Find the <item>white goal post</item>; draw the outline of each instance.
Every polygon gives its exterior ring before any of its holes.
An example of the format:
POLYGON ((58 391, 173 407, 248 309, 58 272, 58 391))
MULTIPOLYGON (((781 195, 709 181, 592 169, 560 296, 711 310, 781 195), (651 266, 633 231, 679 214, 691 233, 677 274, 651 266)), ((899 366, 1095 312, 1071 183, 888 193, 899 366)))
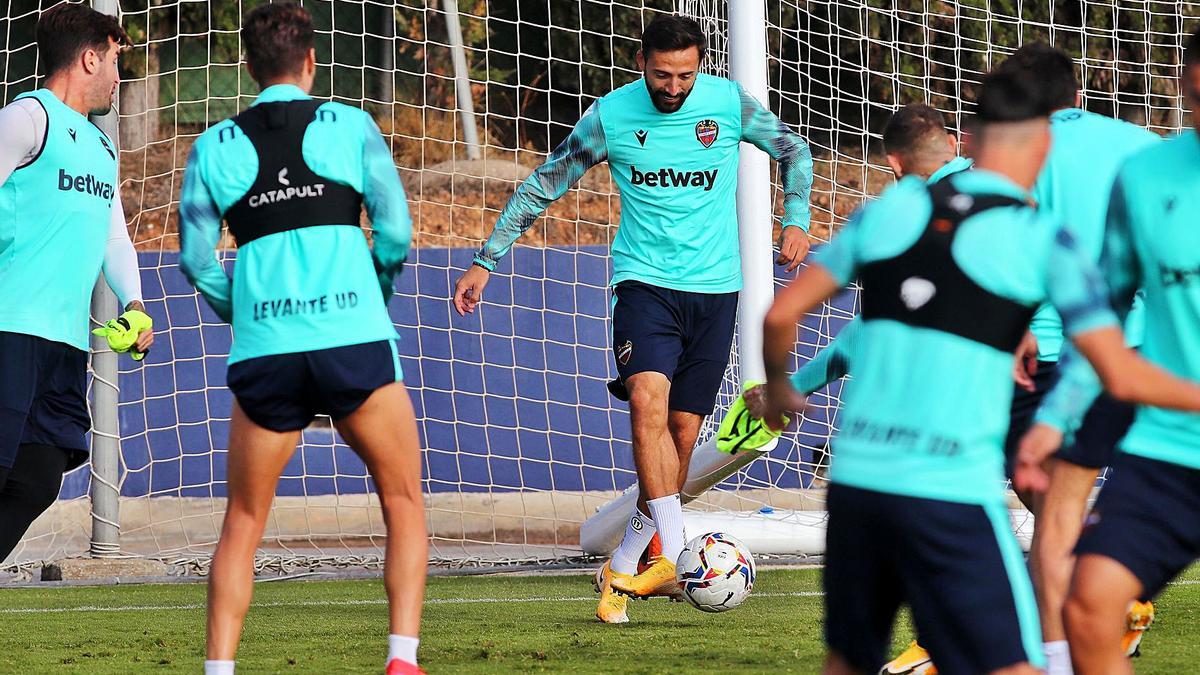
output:
MULTIPOLYGON (((892 109, 915 100, 933 104, 957 131, 981 74, 1024 42, 1043 39, 1063 48, 1077 61, 1085 107, 1169 133, 1184 124, 1177 78, 1184 36, 1195 28, 1196 5, 1172 2, 970 0, 337 0, 309 3, 317 33, 318 74, 314 93, 369 110, 392 147, 414 218, 414 249, 389 307, 402 339, 401 357, 423 441, 425 493, 433 563, 456 566, 579 561, 612 548, 624 492, 634 483, 626 407, 610 398, 603 384, 615 374, 608 328, 609 252, 621 207, 606 166, 595 167, 527 233, 492 277, 479 312, 462 319, 449 308, 450 291, 516 185, 559 143, 594 99, 638 77, 634 61, 641 29, 657 12, 679 11, 699 18, 711 40, 708 70, 736 78, 811 144, 816 174, 812 195, 814 242, 826 241, 855 207, 891 183, 878 136, 892 109)), ((248 105, 257 91, 240 64, 239 26, 246 12, 263 1, 93 0, 94 7, 118 12, 136 44, 124 56, 115 137, 119 140, 122 198, 142 268, 147 305, 159 332, 153 353, 140 365, 97 352, 92 360, 93 463, 66 476, 59 501, 36 524, 4 565, 26 569, 40 561, 80 555, 145 555, 195 571, 212 555, 225 504, 225 450, 231 402, 224 378, 231 331, 215 317, 178 271, 178 197, 184 162, 197 134, 248 105)), ((688 528, 732 530, 757 552, 797 555, 820 553, 829 436, 836 430, 840 382, 813 396, 799 427, 759 456, 727 458, 703 444, 695 455, 688 528)), ((324 419, 308 429, 280 484, 261 552, 263 564, 284 568, 380 564, 384 525, 366 470, 324 419)), ((735 351, 714 415, 701 432, 706 443, 742 381, 761 374, 757 328, 775 287, 787 280, 775 271, 770 251, 781 203, 773 165, 751 146, 743 153, 738 203, 747 281, 735 351)), ((11 0, 4 16, 0 104, 39 85, 33 27, 46 2, 11 0)), ((857 311, 857 293, 849 290, 797 326, 796 364, 813 357, 857 311)), ((231 263, 237 249, 226 239, 220 256, 231 263)))

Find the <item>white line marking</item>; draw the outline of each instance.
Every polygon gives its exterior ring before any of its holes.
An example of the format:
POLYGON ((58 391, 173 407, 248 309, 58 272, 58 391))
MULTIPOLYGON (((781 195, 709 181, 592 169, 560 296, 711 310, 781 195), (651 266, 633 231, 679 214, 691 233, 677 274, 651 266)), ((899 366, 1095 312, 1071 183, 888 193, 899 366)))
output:
MULTIPOLYGON (((0 615, 80 612, 85 613, 184 610, 204 609, 205 604, 185 604, 181 605, 97 606, 34 608, 0 608, 0 615)), ((557 602, 595 602, 597 595, 582 596, 548 596, 505 598, 429 598, 425 600, 425 605, 502 604, 515 604, 557 602)), ((388 604, 385 599, 295 601, 285 602, 255 602, 251 607, 325 607, 380 606, 388 604)), ((765 592, 753 593, 749 598, 782 598, 823 597, 824 593, 820 591, 803 591, 799 592, 765 592)), ((1183 586, 1200 585, 1200 579, 1173 580, 1170 585, 1183 586)))
MULTIPOLYGON (((203 609, 205 604, 181 604, 183 605, 91 606, 38 608, 8 608, 0 609, 0 614, 23 614, 85 612, 123 612, 203 609)), ((588 596, 553 596, 502 598, 430 598, 425 600, 425 605, 496 604, 596 601, 597 595, 588 596)), ((378 606, 387 604, 386 599, 371 599, 367 600, 342 600, 275 602, 255 602, 251 607, 329 607, 352 606, 378 606)), ((750 597, 765 598, 796 597, 821 597, 824 593, 816 591, 801 592, 769 593, 755 593, 750 597)))

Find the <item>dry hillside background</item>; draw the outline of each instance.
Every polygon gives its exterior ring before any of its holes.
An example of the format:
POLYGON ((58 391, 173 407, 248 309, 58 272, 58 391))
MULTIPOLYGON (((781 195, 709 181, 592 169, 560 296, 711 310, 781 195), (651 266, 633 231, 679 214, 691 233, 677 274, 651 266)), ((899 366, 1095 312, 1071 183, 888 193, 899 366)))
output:
MULTIPOLYGON (((465 147, 459 142, 421 136, 416 124, 425 121, 427 128, 440 126, 424 119, 403 127, 380 120, 382 130, 389 138, 414 221, 414 247, 478 247, 489 234, 495 220, 516 187, 546 156, 528 149, 516 151, 489 145, 482 160, 464 160, 465 147)), ((187 154, 199 130, 181 128, 179 134, 121 153, 121 192, 130 232, 139 250, 178 250, 178 200, 187 154)), ((591 169, 519 242, 529 246, 561 246, 610 244, 620 219, 620 200, 605 163, 591 169)), ((831 230, 862 202, 862 194, 875 195, 892 181, 890 173, 847 156, 836 158, 814 157, 814 182, 812 194, 813 225, 810 233, 815 241, 828 240, 831 230)), ((782 194, 775 189, 775 216, 782 217, 782 194)), ((412 108, 403 108, 397 113, 413 115, 412 108)), ((453 136, 453 127, 439 130, 453 136)), ((421 117, 446 117, 435 112, 421 117)))

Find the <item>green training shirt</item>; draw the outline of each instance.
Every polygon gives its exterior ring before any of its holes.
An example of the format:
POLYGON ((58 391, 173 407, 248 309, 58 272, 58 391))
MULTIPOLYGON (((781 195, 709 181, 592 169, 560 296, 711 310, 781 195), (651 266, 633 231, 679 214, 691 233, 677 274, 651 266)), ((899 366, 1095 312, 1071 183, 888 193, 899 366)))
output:
POLYGON ((808 145, 740 86, 724 78, 701 74, 680 110, 662 114, 654 106, 644 80, 639 79, 597 100, 578 122, 570 135, 516 191, 502 212, 489 239, 475 257, 475 263, 492 271, 518 238, 552 202, 562 196, 593 165, 607 160, 621 196, 621 221, 612 246, 613 285, 630 279, 665 288, 706 293, 724 293, 740 290, 742 284, 736 196, 739 144, 744 141, 754 144, 779 162, 784 195, 784 226, 808 228, 812 162, 808 145))
MULTIPOLYGON (((221 318, 232 323, 234 334, 229 363, 267 355, 318 350, 397 338, 386 308, 392 282, 406 258, 411 238, 411 222, 403 190, 389 149, 371 117, 363 110, 328 101, 318 108, 302 137, 303 162, 325 182, 348 186, 361 195, 373 229, 373 248, 356 223, 300 227, 270 234, 240 246, 231 281, 213 252, 220 240, 222 218, 250 192, 259 172, 259 155, 249 138, 231 119, 214 126, 198 138, 188 159, 181 199, 181 268, 221 318)), ((293 185, 284 170, 271 190, 250 197, 249 205, 280 200, 320 198, 322 187, 293 185)), ((253 105, 311 99, 294 85, 277 85, 264 89, 253 105)))
MULTIPOLYGON (((864 320, 854 364, 855 385, 846 389, 840 432, 833 442, 832 481, 860 488, 901 495, 967 503, 998 504, 1003 498, 1003 445, 1012 393, 1012 353, 953 334, 885 319, 864 320)), ((1052 219, 1026 206, 990 208, 961 222, 951 252, 961 271, 986 291, 1030 308, 1047 299, 1062 311, 1071 335, 1117 323, 1096 267, 1075 245, 1072 236, 1052 219)), ((845 228, 816 259, 842 286, 850 283, 864 264, 894 257, 909 249, 927 228, 933 206, 925 183, 910 177, 889 188, 878 200, 859 209, 845 228)), ((946 178, 964 195, 999 195, 1024 200, 1028 195, 1006 177, 977 169, 946 178)))
MULTIPOLYGON (((1076 108, 1057 110, 1051 117, 1052 147, 1031 194, 1038 207, 1069 227, 1075 236, 1081 251, 1098 261, 1102 246, 1105 217, 1112 183, 1122 162, 1132 154, 1159 140, 1156 134, 1140 126, 1076 108)), ((1040 361, 1057 361, 1063 344, 1062 320, 1051 306, 1043 305, 1038 310, 1031 324, 1031 330, 1038 341, 1040 361)), ((1131 347, 1138 345, 1140 324, 1135 312, 1126 328, 1131 347)))

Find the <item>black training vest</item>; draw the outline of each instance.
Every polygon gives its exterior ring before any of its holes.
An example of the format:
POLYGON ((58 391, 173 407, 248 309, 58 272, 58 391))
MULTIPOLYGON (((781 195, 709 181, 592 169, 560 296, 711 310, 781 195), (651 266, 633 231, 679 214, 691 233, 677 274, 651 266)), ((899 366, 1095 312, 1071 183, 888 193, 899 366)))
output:
POLYGON ((999 195, 967 195, 954 188, 951 181, 943 180, 928 187, 933 206, 931 217, 922 234, 910 248, 895 257, 866 264, 861 269, 862 315, 865 320, 880 319, 894 320, 907 325, 946 332, 1008 352, 1016 349, 1027 330, 1035 309, 986 290, 969 277, 954 260, 951 250, 961 222, 988 209, 1025 205, 1020 199, 999 195))
POLYGON ((270 234, 319 225, 350 225, 358 228, 363 196, 352 188, 316 174, 305 162, 302 153, 303 139, 309 124, 336 120, 336 113, 323 110, 320 120, 315 116, 323 101, 304 99, 258 104, 234 117, 233 121, 252 143, 258 156, 258 173, 251 189, 227 210, 224 216, 239 246, 270 234))

